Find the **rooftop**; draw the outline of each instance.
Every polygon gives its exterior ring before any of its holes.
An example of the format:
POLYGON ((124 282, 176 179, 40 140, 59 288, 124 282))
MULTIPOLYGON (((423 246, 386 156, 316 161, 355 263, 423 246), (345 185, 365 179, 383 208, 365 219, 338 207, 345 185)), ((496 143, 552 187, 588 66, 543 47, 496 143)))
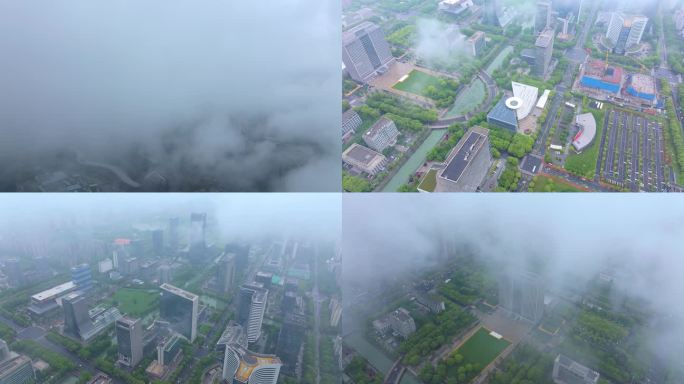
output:
POLYGON ((353 109, 350 109, 343 113, 342 118, 342 122, 347 121, 357 117, 361 118, 360 117, 357 112, 353 109))
POLYGON ((539 89, 536 87, 516 82, 512 82, 512 88, 514 97, 518 98, 522 101, 522 105, 516 109, 516 112, 518 120, 521 120, 527 117, 531 112, 535 106, 539 92, 539 89))
POLYGON ((634 74, 631 78, 631 86, 636 92, 651 94, 655 93, 656 86, 655 85, 655 79, 651 76, 643 74, 634 74))
POLYGON ((17 355, 16 357, 12 358, 0 363, 0 377, 1 377, 16 370, 23 365, 31 362, 31 359, 24 355, 17 355))
POLYGON ((343 155, 348 157, 365 165, 369 164, 379 157, 384 157, 383 155, 369 148, 360 145, 355 143, 346 150, 343 155))
POLYGON ((193 301, 198 300, 198 296, 192 293, 186 291, 174 286, 167 283, 165 283, 160 286, 161 289, 180 296, 189 300, 193 301))
POLYGON ((505 96, 499 100, 499 101, 490 111, 487 116, 489 118, 512 125, 517 127, 517 114, 514 110, 510 109, 506 106, 506 102, 507 98, 505 96))
POLYGON ((38 293, 31 296, 31 299, 35 301, 42 301, 56 298, 58 296, 71 290, 75 288, 76 286, 73 281, 71 281, 58 285, 49 289, 38 293))
POLYGON ((593 140, 596 134, 596 122, 593 114, 589 113, 585 113, 576 117, 576 122, 581 128, 580 130, 573 140, 573 145, 577 151, 581 151, 590 144, 593 140))
POLYGON ((474 157, 475 154, 480 151, 488 134, 488 130, 476 127, 470 130, 465 137, 461 139, 447 160, 448 164, 445 169, 441 172, 440 177, 453 181, 458 181, 465 170, 469 165, 474 157))
POLYGON ((346 45, 356 40, 360 36, 371 32, 379 27, 375 24, 367 21, 365 21, 360 24, 353 27, 343 32, 343 45, 346 45))
POLYGON ((240 360, 240 364, 235 374, 235 378, 241 382, 247 383, 254 369, 262 365, 282 364, 281 360, 276 355, 264 355, 245 350, 245 353, 240 360))
POLYGON ((473 35, 468 38, 468 41, 472 43, 473 42, 485 36, 485 33, 482 31, 476 31, 473 35))
POLYGON ((535 43, 535 46, 541 48, 546 48, 550 46, 553 42, 554 34, 554 30, 550 29, 545 29, 545 30, 541 32, 537 39, 535 43))
POLYGON ((393 121, 383 116, 378 119, 370 128, 365 134, 365 135, 374 137, 375 136, 383 129, 390 124, 394 122, 393 121))

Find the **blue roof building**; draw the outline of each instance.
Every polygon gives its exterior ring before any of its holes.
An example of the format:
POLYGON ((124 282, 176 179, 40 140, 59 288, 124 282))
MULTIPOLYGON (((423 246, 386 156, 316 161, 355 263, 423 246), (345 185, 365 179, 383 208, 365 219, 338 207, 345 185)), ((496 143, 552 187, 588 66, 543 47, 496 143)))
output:
POLYGON ((494 106, 487 116, 487 123, 516 132, 518 127, 518 121, 516 111, 507 107, 506 104, 506 98, 504 97, 494 106))

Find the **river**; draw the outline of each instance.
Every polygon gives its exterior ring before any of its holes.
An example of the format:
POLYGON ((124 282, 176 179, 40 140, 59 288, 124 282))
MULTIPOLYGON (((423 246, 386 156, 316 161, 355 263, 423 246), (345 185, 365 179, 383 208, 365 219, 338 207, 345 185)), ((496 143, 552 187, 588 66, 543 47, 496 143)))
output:
POLYGON ((408 182, 410 176, 422 165, 426 158, 428 152, 441 140, 442 136, 446 133, 446 129, 440 129, 436 130, 433 130, 425 140, 411 156, 402 166, 382 190, 382 192, 395 192, 404 184, 408 182))

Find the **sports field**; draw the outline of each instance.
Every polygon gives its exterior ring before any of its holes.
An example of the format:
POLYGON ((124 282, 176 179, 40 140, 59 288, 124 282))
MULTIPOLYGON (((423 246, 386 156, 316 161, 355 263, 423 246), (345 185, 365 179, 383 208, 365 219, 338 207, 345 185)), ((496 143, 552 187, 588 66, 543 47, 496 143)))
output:
POLYGON ((128 288, 122 288, 115 293, 113 299, 118 303, 118 307, 121 312, 133 316, 141 316, 151 312, 152 309, 157 307, 156 303, 159 299, 159 292, 155 290, 136 289, 128 288))
POLYGON ((502 338, 498 339, 490 335, 490 331, 482 327, 478 331, 471 336, 465 343, 461 345, 457 351, 458 354, 462 355, 464 362, 478 365, 483 368, 489 364, 506 348, 510 345, 510 342, 502 338))
POLYGON ((403 82, 398 82, 392 87, 395 89, 426 97, 424 90, 429 86, 433 86, 439 89, 441 86, 439 78, 418 70, 412 70, 403 82))

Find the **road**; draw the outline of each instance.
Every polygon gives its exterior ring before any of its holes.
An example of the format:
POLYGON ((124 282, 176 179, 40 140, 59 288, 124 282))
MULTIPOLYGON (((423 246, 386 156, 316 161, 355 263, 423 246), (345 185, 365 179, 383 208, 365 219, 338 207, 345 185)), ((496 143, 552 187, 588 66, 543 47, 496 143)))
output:
POLYGON ((316 382, 318 384, 320 383, 320 306, 321 298, 319 297, 318 282, 318 277, 319 249, 316 245, 314 259, 314 285, 312 291, 312 298, 314 305, 314 321, 315 351, 315 360, 316 382))

